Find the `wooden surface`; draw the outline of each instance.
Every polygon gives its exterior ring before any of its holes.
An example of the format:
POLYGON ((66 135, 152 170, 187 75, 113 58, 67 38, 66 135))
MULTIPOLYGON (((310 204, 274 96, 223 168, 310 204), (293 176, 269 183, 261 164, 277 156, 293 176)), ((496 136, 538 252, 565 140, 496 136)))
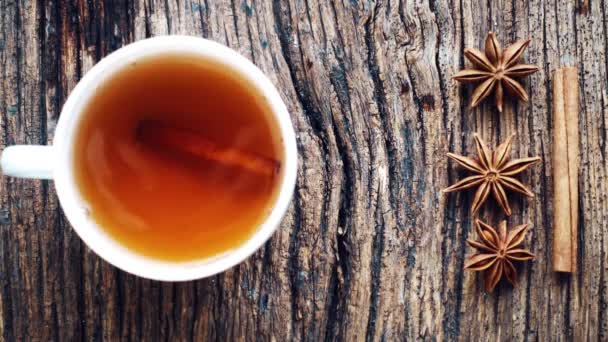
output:
MULTIPOLYGON (((181 33, 206 37, 227 44, 255 62, 276 84, 289 108, 298 136, 300 165, 295 196, 281 228, 266 246, 240 266, 210 279, 176 284, 144 280, 119 271, 100 259, 84 246, 62 215, 52 182, 2 178, 0 185, 0 333, 4 340, 275 340, 497 340, 608 340, 608 239, 607 94, 607 0, 548 1, 445 1, 289 0, 253 2, 249 0, 31 1, 0 0, 0 145, 51 143, 62 104, 79 79, 103 56, 125 44, 150 36, 181 33), (538 197, 531 201, 513 195, 511 225, 529 221, 534 226, 524 244, 537 255, 537 261, 520 266, 521 282, 516 289, 503 282, 493 294, 484 293, 481 276, 462 271, 465 256, 473 253, 464 240, 475 235, 468 209, 472 193, 444 196, 438 191, 464 175, 445 159, 446 152, 473 153, 472 132, 480 132, 492 145, 514 132, 518 133, 513 155, 540 155, 544 161, 522 177, 538 197), (579 66, 581 83, 581 134, 579 274, 569 277, 551 272, 552 174, 552 143, 551 72, 567 62, 579 66), (503 44, 522 37, 535 38, 523 57, 542 69, 524 82, 532 100, 527 104, 508 102, 501 116, 488 101, 473 111, 466 107, 472 88, 459 86, 449 77, 464 66, 463 47, 479 47, 488 30, 494 30, 503 44)), ((503 215, 485 205, 479 216, 496 225, 503 215)))

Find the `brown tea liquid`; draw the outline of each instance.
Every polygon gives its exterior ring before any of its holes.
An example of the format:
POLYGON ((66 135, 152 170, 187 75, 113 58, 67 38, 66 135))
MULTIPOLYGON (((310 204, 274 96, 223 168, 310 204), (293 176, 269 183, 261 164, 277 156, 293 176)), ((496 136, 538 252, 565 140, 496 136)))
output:
POLYGON ((100 87, 86 109, 75 146, 75 167, 76 180, 83 197, 88 203, 92 217, 107 233, 124 246, 142 255, 170 261, 188 261, 212 256, 237 247, 250 237, 269 212, 275 198, 280 177, 260 174, 232 165, 196 157, 170 149, 144 143, 136 138, 137 125, 144 119, 195 132, 215 145, 247 152, 280 162, 281 146, 276 128, 271 124, 268 106, 260 96, 252 92, 248 84, 220 66, 194 58, 168 55, 140 61, 126 68, 100 87))

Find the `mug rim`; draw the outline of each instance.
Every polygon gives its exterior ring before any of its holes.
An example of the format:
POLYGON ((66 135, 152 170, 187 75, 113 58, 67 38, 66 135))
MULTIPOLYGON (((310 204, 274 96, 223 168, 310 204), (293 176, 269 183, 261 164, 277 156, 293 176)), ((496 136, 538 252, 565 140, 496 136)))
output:
POLYGON ((261 247, 278 228, 289 206, 296 182, 297 164, 297 149, 295 133, 288 110, 279 93, 268 77, 249 60, 235 51, 219 43, 199 37, 175 35, 148 38, 126 45, 103 58, 84 75, 70 94, 62 109, 55 133, 53 144, 57 160, 53 174, 59 201, 68 220, 77 234, 93 252, 114 266, 132 274, 149 279, 164 281, 184 281, 205 278, 224 271, 242 262, 261 247), (84 110, 98 87, 121 70, 138 59, 176 53, 197 56, 224 65, 233 72, 247 80, 255 91, 265 99, 270 109, 269 118, 279 130, 282 147, 282 158, 284 166, 275 197, 270 207, 270 211, 249 238, 234 248, 212 257, 182 262, 169 261, 143 255, 131 250, 108 234, 91 216, 87 203, 82 197, 75 180, 73 163, 75 139, 84 110))

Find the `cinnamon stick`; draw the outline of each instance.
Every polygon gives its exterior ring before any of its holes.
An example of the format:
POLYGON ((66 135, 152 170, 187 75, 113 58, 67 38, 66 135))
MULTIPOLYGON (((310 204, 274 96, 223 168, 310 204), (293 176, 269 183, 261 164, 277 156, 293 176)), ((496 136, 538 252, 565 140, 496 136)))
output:
POLYGON ((554 211, 553 270, 559 272, 565 272, 572 273, 576 271, 576 265, 578 233, 578 181, 579 147, 578 115, 579 107, 578 69, 574 67, 564 67, 555 71, 553 82, 554 134, 553 150, 554 172, 554 211))
POLYGON ((255 153, 242 150, 237 148, 222 146, 211 141, 202 136, 198 133, 187 129, 179 128, 156 121, 150 120, 144 120, 139 123, 137 129, 137 139, 153 146, 158 146, 186 153, 198 158, 220 163, 226 166, 231 166, 238 167, 251 172, 267 176, 271 176, 277 174, 280 167, 279 162, 275 160, 255 153))

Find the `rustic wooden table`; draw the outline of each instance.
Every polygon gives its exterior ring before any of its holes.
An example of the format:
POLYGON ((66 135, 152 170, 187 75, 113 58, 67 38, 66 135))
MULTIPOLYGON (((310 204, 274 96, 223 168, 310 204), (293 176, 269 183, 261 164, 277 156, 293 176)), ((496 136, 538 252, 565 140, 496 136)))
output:
MULTIPOLYGON (((28 1, 0 0, 0 144, 50 144, 63 102, 80 78, 104 55, 132 41, 163 34, 187 34, 205 37, 227 44, 255 62, 276 84, 289 108, 298 136, 300 166, 294 199, 281 228, 261 250, 243 264, 213 278, 187 283, 162 283, 138 278, 115 269, 92 253, 78 238, 62 214, 52 182, 2 178, 0 185, 0 335, 5 340, 306 340, 412 340, 417 339, 608 340, 608 238, 607 97, 608 1, 366 1, 285 0, 277 1, 182 0, 108 1, 50 0, 28 1), (462 176, 446 159, 445 152, 473 153, 472 132, 479 132, 492 144, 517 132, 513 155, 540 155, 544 161, 522 177, 538 197, 531 201, 515 197, 510 225, 529 222, 534 226, 525 243, 537 256, 536 261, 520 266, 521 279, 517 289, 502 282, 493 294, 485 294, 481 277, 462 270, 465 257, 473 252, 464 239, 474 236, 468 208, 472 195, 467 193, 444 197, 439 190, 462 176), (580 67, 581 111, 580 226, 579 273, 569 278, 551 272, 552 180, 552 125, 551 72, 565 62, 580 67), (489 29, 495 31, 503 44, 528 36, 535 38, 523 57, 542 68, 524 82, 532 100, 527 104, 508 102, 501 116, 488 101, 475 111, 466 107, 472 87, 462 87, 449 78, 465 65, 463 47, 479 47, 489 29)), ((497 224, 502 214, 485 206, 479 216, 497 224)))

